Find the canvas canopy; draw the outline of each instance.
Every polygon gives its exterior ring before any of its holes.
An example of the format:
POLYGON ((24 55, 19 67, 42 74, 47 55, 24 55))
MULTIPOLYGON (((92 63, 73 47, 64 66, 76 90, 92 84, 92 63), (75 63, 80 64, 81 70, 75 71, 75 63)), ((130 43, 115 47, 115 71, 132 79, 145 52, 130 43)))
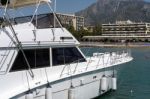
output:
POLYGON ((9 1, 5 0, 0 0, 1 6, 6 6, 6 5, 8 1, 8 8, 15 8, 27 6, 36 4, 40 2, 43 3, 51 2, 51 0, 7 0, 9 1))

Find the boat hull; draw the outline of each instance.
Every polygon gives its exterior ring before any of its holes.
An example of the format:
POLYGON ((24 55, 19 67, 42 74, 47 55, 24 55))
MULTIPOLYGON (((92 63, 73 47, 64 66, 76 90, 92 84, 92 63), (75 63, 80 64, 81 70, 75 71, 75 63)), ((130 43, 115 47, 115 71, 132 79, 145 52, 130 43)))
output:
MULTIPOLYGON (((51 98, 47 98, 50 99, 90 99, 101 95, 111 90, 112 88, 112 76, 113 76, 115 72, 115 76, 116 75, 116 71, 111 68, 107 68, 103 69, 92 71, 85 73, 76 75, 69 77, 63 78, 63 79, 48 83, 50 84, 48 85, 44 85, 31 90, 30 91, 33 95, 33 99, 46 99, 47 93, 46 91, 49 86, 51 87, 51 90, 49 94, 51 94, 51 98), (104 90, 101 89, 102 85, 102 78, 105 76, 107 79, 107 88, 108 89, 104 90)), ((26 92, 21 94, 20 94, 12 98, 13 99, 26 99, 26 95, 30 92, 26 92)))

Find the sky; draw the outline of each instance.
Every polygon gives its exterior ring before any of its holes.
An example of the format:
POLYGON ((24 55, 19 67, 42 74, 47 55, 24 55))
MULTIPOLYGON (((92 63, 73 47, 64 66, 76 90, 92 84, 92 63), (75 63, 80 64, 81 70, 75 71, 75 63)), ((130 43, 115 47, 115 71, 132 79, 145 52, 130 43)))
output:
MULTIPOLYGON (((93 3, 94 3, 98 0, 57 0, 57 10, 58 12, 67 13, 74 13, 81 10, 86 8, 93 3)), ((150 2, 150 0, 144 0, 149 2, 150 2)))
POLYGON ((74 13, 83 9, 84 9, 90 5, 96 2, 96 0, 57 0, 57 12, 68 13, 74 13))
MULTIPOLYGON (((96 2, 98 0, 57 0, 57 8, 56 12, 61 13, 71 13, 72 14, 76 12, 86 8, 90 5, 96 2)), ((28 14, 26 13, 29 13, 29 15, 34 13, 32 12, 36 9, 33 9, 33 7, 28 7, 30 8, 28 9, 24 9, 20 11, 21 13, 23 10, 23 14, 24 12, 27 16, 28 14)), ((44 12, 42 11, 46 12, 49 12, 50 11, 48 7, 49 6, 41 6, 39 12, 44 12)), ((1 10, 0 13, 0 15, 3 15, 1 13, 3 13, 1 10)), ((150 2, 150 0, 144 0, 149 2, 150 2)), ((13 11, 13 14, 16 15, 18 14, 14 14, 14 12, 13 11)), ((15 12, 17 13, 18 13, 18 11, 15 12)), ((51 1, 53 2, 54 0, 51 1)), ((35 8, 35 5, 34 7, 35 8)))
MULTIPOLYGON (((74 13, 81 10, 86 8, 90 5, 96 2, 98 0, 56 0, 57 2, 57 10, 55 11, 62 13, 74 13)), ((149 2, 150 2, 150 0, 144 0, 149 2)), ((53 1, 55 0, 51 0, 53 1)))
POLYGON ((150 2, 150 0, 146 0, 144 1, 150 2))
MULTIPOLYGON (((56 12, 60 13, 64 13, 68 14, 66 13, 72 14, 76 12, 86 8, 90 5, 96 2, 96 0, 56 0, 57 3, 56 12)), ((19 16, 24 13, 24 14, 28 15, 33 14, 33 13, 35 9, 35 5, 34 7, 30 7, 27 9, 23 9, 19 11, 11 11, 9 11, 13 13, 14 14, 10 14, 15 17, 14 15, 15 15, 19 16), (18 13, 19 12, 19 15, 16 14, 18 14, 18 13)), ((45 12, 43 13, 48 12, 50 11, 50 10, 48 6, 47 5, 45 6, 40 6, 39 12, 45 12)), ((3 11, 0 11, 0 16, 3 15, 3 11)), ((51 1, 54 2, 54 0, 51 1)))

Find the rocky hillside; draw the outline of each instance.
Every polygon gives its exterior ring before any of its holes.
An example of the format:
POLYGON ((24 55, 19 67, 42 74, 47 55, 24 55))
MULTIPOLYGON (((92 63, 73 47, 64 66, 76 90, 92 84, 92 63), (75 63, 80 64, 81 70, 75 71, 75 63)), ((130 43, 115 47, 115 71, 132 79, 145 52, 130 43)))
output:
POLYGON ((130 20, 136 22, 150 22, 150 3, 143 0, 96 0, 98 1, 87 8, 83 10, 76 13, 76 15, 79 15, 85 17, 85 21, 86 25, 92 25, 104 23, 113 23, 117 21, 121 21, 130 20))

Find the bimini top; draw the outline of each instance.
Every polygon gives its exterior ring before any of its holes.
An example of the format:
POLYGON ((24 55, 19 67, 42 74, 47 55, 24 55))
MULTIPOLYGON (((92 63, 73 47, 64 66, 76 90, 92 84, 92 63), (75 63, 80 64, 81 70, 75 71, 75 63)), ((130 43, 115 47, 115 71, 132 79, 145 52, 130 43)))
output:
POLYGON ((51 0, 0 0, 1 7, 2 6, 6 6, 8 3, 8 8, 15 8, 27 6, 32 5, 34 5, 40 2, 41 3, 48 3, 49 2, 50 4, 51 0))

